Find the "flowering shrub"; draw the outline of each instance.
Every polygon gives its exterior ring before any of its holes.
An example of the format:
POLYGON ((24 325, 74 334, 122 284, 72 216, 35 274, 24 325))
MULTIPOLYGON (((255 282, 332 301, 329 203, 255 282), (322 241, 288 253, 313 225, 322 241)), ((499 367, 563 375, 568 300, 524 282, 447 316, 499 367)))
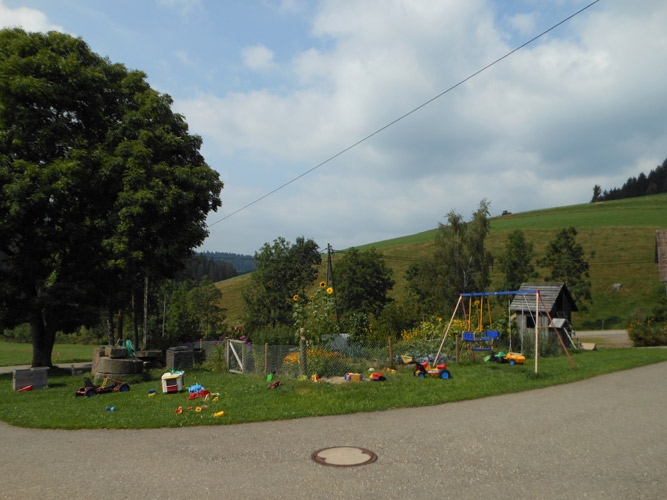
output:
POLYGON ((667 321, 661 323, 650 318, 643 321, 638 321, 638 320, 631 322, 628 328, 628 334, 635 347, 643 347, 667 345, 667 321))
MULTIPOLYGON (((437 349, 436 341, 441 341, 449 324, 440 317, 436 317, 429 320, 423 321, 415 328, 401 332, 401 338, 397 343, 395 349, 397 353, 435 354, 434 349, 437 349)), ((453 350, 456 335, 460 334, 465 328, 465 322, 461 320, 454 320, 450 329, 444 350, 449 351, 453 350)))
POLYGON ((314 294, 307 298, 303 298, 298 295, 293 295, 293 314, 294 324, 297 329, 297 331, 304 327, 306 333, 306 337, 310 342, 319 343, 322 335, 337 333, 338 329, 336 320, 334 291, 332 287, 328 287, 326 282, 321 282, 319 287, 314 294))
MULTIPOLYGON (((341 376, 351 370, 352 361, 341 353, 314 347, 307 350, 307 362, 308 374, 317 374, 322 377, 337 376, 341 376)), ((292 352, 283 358, 283 372, 294 377, 298 376, 300 364, 300 356, 299 352, 292 352)))

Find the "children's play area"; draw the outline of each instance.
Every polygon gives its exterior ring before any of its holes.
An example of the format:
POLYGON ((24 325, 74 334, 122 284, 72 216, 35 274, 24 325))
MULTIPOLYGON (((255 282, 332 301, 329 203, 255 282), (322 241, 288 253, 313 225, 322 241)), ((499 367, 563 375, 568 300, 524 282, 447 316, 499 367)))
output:
POLYGON ((483 356, 485 361, 506 362, 511 365, 522 364, 526 361, 523 351, 523 345, 513 346, 510 334, 509 339, 509 352, 495 352, 495 346, 501 333, 493 327, 492 309, 490 300, 492 297, 511 296, 509 318, 512 310, 521 311, 523 315, 521 325, 524 330, 531 326, 534 331, 534 371, 538 374, 539 366, 539 343, 546 333, 551 333, 558 341, 563 351, 567 356, 573 368, 576 366, 568 350, 567 343, 576 347, 576 343, 572 337, 571 331, 563 327, 565 321, 556 322, 539 289, 534 288, 511 291, 461 293, 459 297, 434 359, 438 359, 456 320, 464 322, 465 330, 460 336, 460 348, 457 340, 457 359, 460 352, 469 351, 472 359, 478 356, 483 356), (514 347, 519 352, 513 352, 514 347))

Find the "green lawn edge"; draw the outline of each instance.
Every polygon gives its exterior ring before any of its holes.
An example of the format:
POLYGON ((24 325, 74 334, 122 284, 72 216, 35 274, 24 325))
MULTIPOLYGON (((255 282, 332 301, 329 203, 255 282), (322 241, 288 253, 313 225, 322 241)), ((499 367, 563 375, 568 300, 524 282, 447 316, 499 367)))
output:
POLYGON ((418 379, 407 366, 394 373, 385 372, 387 381, 334 384, 282 379, 282 386, 270 390, 265 377, 214 372, 200 368, 186 370, 184 377, 185 388, 197 383, 218 395, 217 400, 188 399, 188 390, 175 394, 162 394, 160 378, 162 371, 150 372, 154 380, 132 383, 130 392, 104 394, 89 398, 74 396, 76 389, 83 385, 83 375, 73 376, 63 371, 49 375, 49 386, 45 389, 23 392, 12 391, 12 374, 0 375, 0 420, 14 426, 45 429, 148 429, 237 424, 347 414, 358 414, 402 408, 430 406, 501 395, 580 381, 601 375, 667 361, 667 348, 626 348, 573 352, 572 359, 577 367, 573 369, 567 357, 543 358, 539 360, 539 374, 534 374, 534 361, 528 360, 524 366, 478 362, 474 364, 456 363, 448 365, 453 377, 447 381, 435 378, 418 379), (225 415, 215 417, 221 410, 225 415), (175 412, 180 406, 182 413, 175 412))

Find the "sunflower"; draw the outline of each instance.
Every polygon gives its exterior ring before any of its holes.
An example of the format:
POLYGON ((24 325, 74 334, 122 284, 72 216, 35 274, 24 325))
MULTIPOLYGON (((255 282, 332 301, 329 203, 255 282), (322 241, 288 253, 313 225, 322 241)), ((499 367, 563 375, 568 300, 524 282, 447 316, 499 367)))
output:
POLYGON ((329 287, 326 289, 326 293, 329 295, 333 294, 333 289, 332 287, 329 287))
POLYGON ((313 294, 312 296, 311 294, 310 299, 311 302, 314 301, 315 298, 313 294))
POLYGON ((295 302, 299 300, 299 298, 298 294, 295 294, 293 297, 293 299, 295 302))
POLYGON ((319 284, 320 288, 326 288, 327 284, 325 281, 321 281, 323 282, 319 282, 321 283, 319 284))

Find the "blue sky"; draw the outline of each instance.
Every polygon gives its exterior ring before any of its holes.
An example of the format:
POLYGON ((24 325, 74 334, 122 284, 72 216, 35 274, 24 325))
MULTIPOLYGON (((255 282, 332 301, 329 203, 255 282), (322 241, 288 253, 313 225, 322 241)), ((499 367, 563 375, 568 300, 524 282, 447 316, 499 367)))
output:
POLYGON ((204 137, 203 154, 225 183, 222 193, 223 208, 209 217, 210 236, 200 249, 251 254, 280 236, 292 242, 300 236, 313 239, 323 248, 341 249, 433 229, 452 209, 468 219, 483 198, 490 201, 492 215, 589 202, 595 183, 606 189, 620 186, 630 177, 655 168, 667 158, 667 3, 662 0, 603 0, 525 48, 371 138, 251 206, 238 211, 395 120, 587 5, 589 1, 567 0, 463 1, 401 0, 261 1, 191 0, 0 0, 0 26, 20 26, 29 31, 58 30, 83 38, 96 53, 145 72, 152 87, 173 97, 175 111, 184 114, 192 132, 204 137))

